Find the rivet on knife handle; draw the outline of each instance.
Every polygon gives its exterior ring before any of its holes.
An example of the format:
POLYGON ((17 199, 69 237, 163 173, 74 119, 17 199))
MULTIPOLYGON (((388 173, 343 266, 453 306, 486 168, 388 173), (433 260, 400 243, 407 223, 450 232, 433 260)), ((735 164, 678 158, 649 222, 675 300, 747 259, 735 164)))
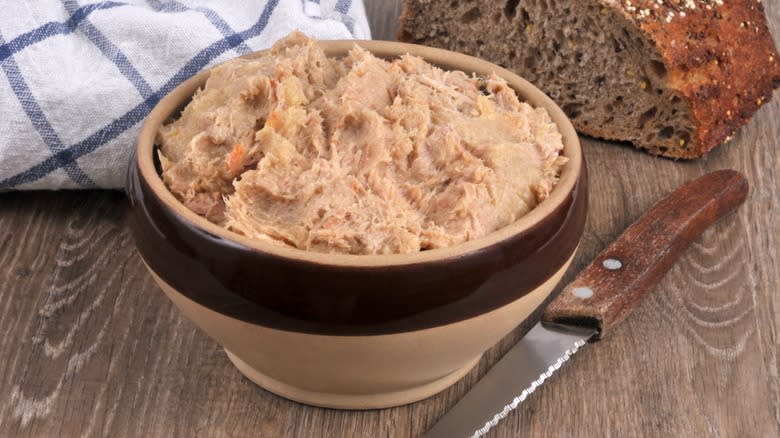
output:
POLYGON ((618 239, 595 258, 560 294, 545 310, 542 320, 548 322, 594 327, 599 329, 595 339, 602 337, 623 320, 641 301, 647 291, 653 288, 670 268, 679 255, 710 225, 740 205, 747 198, 748 184, 744 176, 734 170, 720 170, 705 175, 687 183, 670 194, 626 230, 618 239))

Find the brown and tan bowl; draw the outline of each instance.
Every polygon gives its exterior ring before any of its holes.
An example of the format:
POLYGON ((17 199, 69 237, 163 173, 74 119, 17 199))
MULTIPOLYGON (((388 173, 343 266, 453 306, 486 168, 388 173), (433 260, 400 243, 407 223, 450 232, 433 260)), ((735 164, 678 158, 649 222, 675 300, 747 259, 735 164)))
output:
POLYGON ((395 406, 426 398, 448 387, 469 371, 489 348, 530 315, 550 293, 570 264, 583 232, 587 203, 586 171, 578 138, 566 115, 541 91, 509 71, 479 59, 448 51, 403 43, 372 41, 331 41, 319 43, 329 56, 343 56, 355 43, 384 58, 410 53, 442 67, 485 75, 494 72, 505 79, 530 104, 546 108, 562 132, 568 162, 552 195, 522 219, 485 237, 452 247, 404 255, 330 255, 287 248, 249 239, 216 226, 184 207, 163 185, 155 156, 155 135, 162 123, 181 109, 210 74, 203 72, 177 87, 157 104, 143 125, 129 169, 127 187, 131 205, 131 225, 139 252, 158 285, 184 314, 224 348, 229 358, 243 374, 259 385, 282 396, 305 403, 336 408, 362 409, 395 406))

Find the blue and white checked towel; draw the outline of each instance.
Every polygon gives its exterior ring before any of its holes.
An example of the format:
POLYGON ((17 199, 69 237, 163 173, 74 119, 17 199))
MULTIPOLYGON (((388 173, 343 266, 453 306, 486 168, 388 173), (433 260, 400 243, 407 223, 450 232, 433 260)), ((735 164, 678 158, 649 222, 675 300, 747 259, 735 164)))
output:
POLYGON ((136 0, 93 2, 70 0, 36 0, 32 1, 2 1, 0 18, 0 190, 87 188, 122 188, 124 181, 125 167, 142 121, 159 99, 180 83, 204 68, 239 55, 266 48, 293 30, 298 29, 319 39, 370 39, 370 33, 361 0, 300 0, 144 1, 136 0))

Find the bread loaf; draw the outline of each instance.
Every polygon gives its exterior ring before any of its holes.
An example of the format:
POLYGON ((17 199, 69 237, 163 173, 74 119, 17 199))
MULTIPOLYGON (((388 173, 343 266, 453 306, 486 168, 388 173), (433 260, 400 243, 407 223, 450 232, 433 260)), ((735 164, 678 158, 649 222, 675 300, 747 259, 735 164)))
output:
POLYGON ((541 88, 563 108, 581 133, 606 139, 628 141, 655 154, 676 158, 696 158, 724 142, 765 103, 780 84, 780 60, 768 29, 760 0, 521 0, 499 1, 406 0, 401 19, 398 39, 472 54, 507 67, 541 88))

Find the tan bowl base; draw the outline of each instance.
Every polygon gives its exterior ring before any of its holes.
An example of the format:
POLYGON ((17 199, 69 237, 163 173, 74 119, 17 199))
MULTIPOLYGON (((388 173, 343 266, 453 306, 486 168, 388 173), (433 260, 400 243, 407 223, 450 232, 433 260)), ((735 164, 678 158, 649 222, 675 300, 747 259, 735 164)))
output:
POLYGON ((571 262, 570 259, 545 282, 526 295, 493 311, 454 323, 420 330, 380 335, 350 336, 325 335, 281 330, 247 322, 219 313, 188 298, 173 288, 152 271, 152 276, 165 293, 187 318, 193 321, 228 352, 228 357, 243 374, 262 387, 289 399, 317 406, 345 409, 373 409, 402 405, 426 398, 447 388, 461 378, 477 363, 483 352, 502 338, 530 315, 548 296, 571 262))
POLYGON ((418 401, 429 397, 448 388, 464 376, 478 363, 482 356, 481 354, 469 362, 463 367, 438 379, 422 385, 398 391, 374 394, 341 394, 309 391, 277 380, 264 374, 251 366, 226 349, 225 350, 228 358, 244 376, 261 387, 275 394, 291 400, 315 406, 339 409, 377 409, 402 405, 418 401))

